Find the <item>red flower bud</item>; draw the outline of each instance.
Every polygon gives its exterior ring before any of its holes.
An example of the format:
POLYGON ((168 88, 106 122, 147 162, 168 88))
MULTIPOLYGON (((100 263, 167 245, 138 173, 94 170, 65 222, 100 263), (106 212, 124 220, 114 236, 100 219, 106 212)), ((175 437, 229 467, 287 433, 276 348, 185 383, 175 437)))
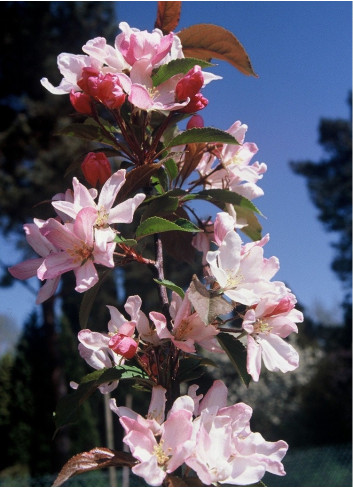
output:
POLYGON ((203 128, 204 126, 204 121, 201 115, 193 115, 189 120, 186 127, 188 130, 194 128, 203 128))
POLYGON ((90 151, 87 155, 81 165, 82 171, 88 183, 94 187, 96 186, 99 181, 100 186, 104 184, 112 174, 110 165, 109 161, 104 153, 100 152, 95 153, 90 151))
POLYGON ((75 110, 80 113, 90 115, 92 114, 91 98, 89 96, 82 92, 74 92, 74 90, 71 90, 70 95, 70 101, 75 110))
POLYGON ((78 86, 88 95, 94 96, 96 95, 97 83, 98 83, 99 71, 91 67, 86 67, 82 69, 82 74, 81 78, 77 83, 78 86))
POLYGON ((136 342, 132 337, 121 334, 114 334, 109 341, 108 346, 116 353, 122 356, 127 359, 133 358, 137 350, 138 346, 136 342))
POLYGON ((187 113, 191 113, 196 112, 203 109, 204 108, 208 105, 208 99, 207 99, 200 93, 198 93, 194 96, 193 96, 188 104, 180 110, 180 112, 187 113))
POLYGON ((103 77, 98 80, 95 96, 96 98, 109 108, 112 109, 120 108, 123 104, 125 100, 126 96, 120 84, 118 77, 108 73, 103 77))
POLYGON ((184 101, 188 98, 192 98, 199 92, 202 87, 204 82, 204 78, 200 66, 196 65, 182 78, 179 81, 176 86, 175 92, 177 101, 184 101))

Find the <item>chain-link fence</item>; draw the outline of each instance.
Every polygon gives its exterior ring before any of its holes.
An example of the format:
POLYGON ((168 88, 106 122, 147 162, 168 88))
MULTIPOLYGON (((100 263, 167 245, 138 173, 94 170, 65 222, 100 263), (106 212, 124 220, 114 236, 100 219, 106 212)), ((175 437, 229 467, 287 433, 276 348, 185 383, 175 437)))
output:
MULTIPOLYGON (((311 448, 289 450, 283 462, 287 473, 286 477, 279 477, 267 473, 263 480, 266 486, 271 487, 352 487, 352 445, 340 445, 338 446, 323 446, 311 448)), ((49 475, 33 478, 24 475, 15 477, 10 475, 0 474, 0 487, 50 487, 55 479, 54 475, 49 475)), ((110 487, 108 471, 94 471, 75 476, 63 485, 69 487, 110 487)), ((147 486, 142 479, 130 474, 129 483, 131 487, 147 486)), ((117 470, 117 477, 118 485, 122 486, 122 475, 121 470, 117 470)))

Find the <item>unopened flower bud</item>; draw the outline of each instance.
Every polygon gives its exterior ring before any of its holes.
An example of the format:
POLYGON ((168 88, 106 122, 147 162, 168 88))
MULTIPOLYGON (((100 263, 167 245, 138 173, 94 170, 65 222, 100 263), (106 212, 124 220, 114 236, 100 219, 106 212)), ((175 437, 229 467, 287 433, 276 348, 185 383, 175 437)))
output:
POLYGON ((175 92, 176 94, 176 99, 179 101, 183 101, 188 98, 192 98, 199 92, 202 87, 204 82, 204 78, 200 66, 196 65, 182 78, 179 81, 176 86, 175 92))
POLYGON ((132 337, 121 334, 118 333, 111 337, 109 341, 108 346, 116 353, 122 356, 127 359, 133 358, 136 352, 138 346, 136 342, 132 337))
POLYGON ((92 114, 92 110, 91 99, 88 95, 82 92, 76 92, 73 90, 71 90, 70 95, 70 101, 75 110, 80 113, 90 115, 92 114))
POLYGON ((103 152, 91 152, 87 154, 87 155, 81 165, 81 169, 88 183, 94 187, 98 184, 103 185, 108 179, 112 175, 110 163, 106 156, 103 152))
POLYGON ((120 82, 118 77, 108 73, 98 81, 97 87, 95 95, 98 100, 111 109, 116 109, 121 107, 126 99, 126 95, 121 87, 120 82))
POLYGON ((188 104, 180 110, 180 112, 189 113, 197 112, 197 111, 201 110, 207 106, 208 104, 208 99, 205 98, 201 93, 197 93, 197 94, 193 96, 188 104))
POLYGON ((201 115, 193 115, 189 120, 186 127, 188 130, 194 128, 203 128, 204 126, 204 121, 201 115))

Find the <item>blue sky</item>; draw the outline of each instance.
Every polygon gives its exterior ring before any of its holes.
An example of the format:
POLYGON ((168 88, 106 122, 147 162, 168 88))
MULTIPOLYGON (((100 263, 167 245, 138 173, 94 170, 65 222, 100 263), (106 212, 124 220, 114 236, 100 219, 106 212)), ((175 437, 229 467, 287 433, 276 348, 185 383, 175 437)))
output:
MULTIPOLYGON (((225 63, 216 61, 217 66, 211 70, 224 78, 220 81, 214 82, 203 91, 210 104, 202 113, 206 125, 226 129, 237 119, 250 126, 245 140, 257 143, 259 150, 256 160, 267 162, 268 170, 260 184, 266 194, 254 201, 268 219, 261 219, 264 233, 270 232, 271 242, 265 247, 265 256, 275 255, 280 259, 281 268, 275 279, 285 281, 308 311, 313 312, 316 302, 334 313, 336 304, 343 299, 342 287, 330 267, 334 253, 330 245, 335 236, 326 233, 317 218, 317 210, 310 201, 304 178, 294 175, 289 166, 289 161, 318 160, 324 155, 317 143, 319 118, 348 118, 347 96, 352 84, 352 51, 351 2, 291 2, 219 1, 202 2, 188 1, 182 3, 181 20, 177 30, 198 23, 212 23, 230 30, 244 46, 259 78, 247 77, 225 63)), ((0 293, 0 314, 6 314, 20 325, 34 307, 34 297, 19 283, 10 290, 2 289, 0 293)), ((118 21, 125 21, 141 30, 153 28, 158 2, 143 2, 126 1, 117 3, 118 21)), ((0 251, 0 259, 9 264, 8 246, 0 251)), ((17 261, 14 253, 11 264, 17 261)))

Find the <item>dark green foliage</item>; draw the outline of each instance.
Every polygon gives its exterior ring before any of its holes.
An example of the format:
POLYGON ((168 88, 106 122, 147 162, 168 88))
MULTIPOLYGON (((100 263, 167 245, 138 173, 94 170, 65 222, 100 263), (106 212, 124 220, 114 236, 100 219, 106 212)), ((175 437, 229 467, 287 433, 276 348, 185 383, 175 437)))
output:
MULTIPOLYGON (((321 119, 319 129, 319 142, 326 154, 326 157, 317 162, 307 161, 291 163, 294 172, 306 178, 311 199, 319 211, 319 218, 329 232, 335 233, 338 238, 333 245, 336 251, 336 255, 332 263, 332 268, 337 274, 347 290, 346 301, 351 304, 352 253, 352 131, 351 120, 341 120, 321 119)), ((351 107, 351 94, 348 101, 351 107)))

